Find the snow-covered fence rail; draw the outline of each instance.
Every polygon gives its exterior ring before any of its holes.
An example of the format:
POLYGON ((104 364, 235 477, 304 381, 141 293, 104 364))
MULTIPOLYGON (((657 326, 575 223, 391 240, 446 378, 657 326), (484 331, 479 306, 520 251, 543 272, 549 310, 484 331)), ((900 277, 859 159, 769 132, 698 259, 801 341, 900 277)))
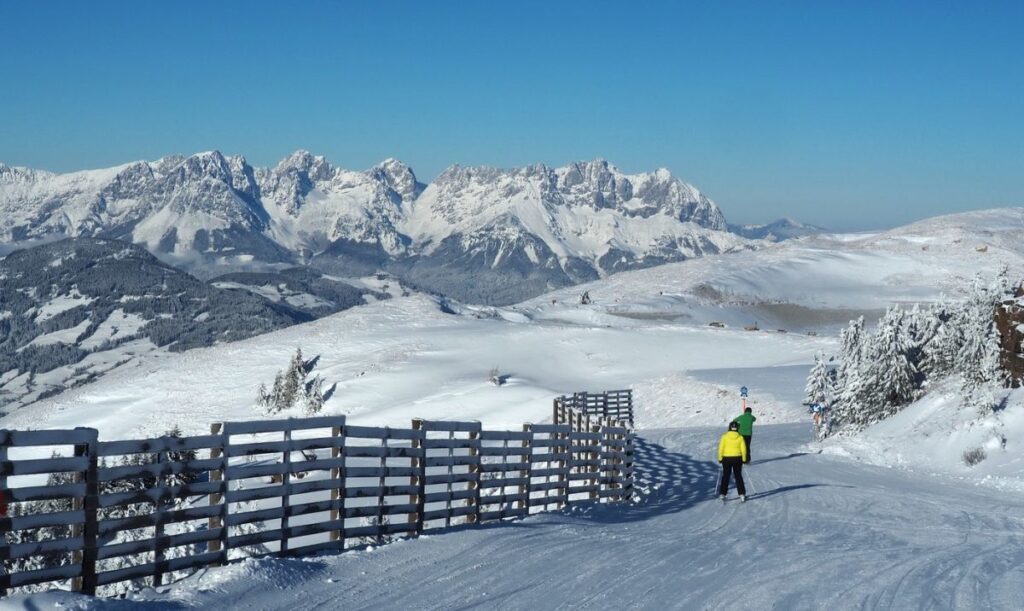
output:
POLYGON ((632 390, 612 390, 593 393, 589 392, 579 392, 559 397, 554 400, 555 423, 565 422, 567 417, 567 410, 575 410, 591 417, 608 418, 633 426, 634 418, 632 390))
POLYGON ((265 554, 294 555, 347 548, 429 530, 524 516, 582 501, 609 502, 628 500, 632 493, 632 431, 626 422, 594 417, 566 406, 556 424, 523 425, 522 430, 484 430, 479 422, 413 421, 410 428, 349 426, 343 416, 214 424, 209 435, 100 442, 95 429, 51 431, 0 431, 0 493, 10 504, 11 516, 0 518, 0 595, 11 588, 62 583, 88 594, 122 591, 127 583, 158 585, 183 572, 265 554))

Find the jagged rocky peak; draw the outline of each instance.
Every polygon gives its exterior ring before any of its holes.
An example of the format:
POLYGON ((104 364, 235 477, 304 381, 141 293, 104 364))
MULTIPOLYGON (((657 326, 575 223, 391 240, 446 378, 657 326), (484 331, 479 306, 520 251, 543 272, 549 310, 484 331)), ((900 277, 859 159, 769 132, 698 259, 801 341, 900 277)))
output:
POLYGON ((657 214, 667 215, 681 222, 692 222, 710 229, 726 230, 727 226, 724 217, 718 207, 697 189, 673 176, 667 169, 661 168, 652 172, 627 175, 604 159, 599 158, 591 161, 578 161, 556 169, 539 164, 505 170, 488 167, 466 167, 454 165, 446 169, 431 185, 431 200, 435 209, 449 212, 455 208, 468 212, 480 212, 502 208, 486 204, 487 199, 508 199, 523 193, 528 187, 545 209, 554 210, 562 207, 613 211, 624 216, 647 218, 657 214))
POLYGON ((578 205, 590 205, 596 208, 615 208, 622 202, 633 198, 633 186, 629 179, 616 168, 603 159, 598 158, 592 161, 572 163, 558 171, 560 190, 574 197, 567 203, 578 205))
POLYGON ((210 151, 189 156, 169 172, 162 181, 160 192, 172 194, 170 202, 177 209, 201 210, 206 209, 223 211, 235 207, 228 201, 240 196, 250 206, 259 196, 259 190, 253 170, 242 156, 224 156, 220 151, 210 151))
POLYGON ((454 164, 445 169, 430 185, 446 191, 454 191, 465 187, 474 182, 488 182, 498 177, 503 171, 487 166, 470 167, 454 164))
POLYGON ((328 180, 333 176, 334 169, 324 156, 314 155, 308 151, 300 149, 280 161, 274 170, 277 174, 304 174, 309 180, 318 182, 328 180))
POLYGON ((27 184, 45 178, 53 177, 55 174, 42 170, 37 170, 29 168, 16 166, 9 166, 0 162, 0 182, 11 184, 27 184))
POLYGON ((179 175, 189 177, 213 177, 223 178, 231 176, 231 169, 225 156, 220 152, 215 150, 195 154, 185 158, 176 168, 179 175))
POLYGON ((174 154, 160 158, 156 161, 149 164, 154 171, 161 174, 167 174, 183 163, 188 158, 184 155, 178 154, 174 154))
POLYGON ((157 176, 153 168, 161 166, 144 162, 135 162, 122 169, 109 184, 104 187, 101 192, 104 201, 133 198, 137 198, 143 195, 152 185, 157 176))
POLYGON ((418 181, 411 167, 394 158, 388 158, 372 168, 368 172, 371 176, 399 195, 404 203, 417 197, 426 186, 418 181))

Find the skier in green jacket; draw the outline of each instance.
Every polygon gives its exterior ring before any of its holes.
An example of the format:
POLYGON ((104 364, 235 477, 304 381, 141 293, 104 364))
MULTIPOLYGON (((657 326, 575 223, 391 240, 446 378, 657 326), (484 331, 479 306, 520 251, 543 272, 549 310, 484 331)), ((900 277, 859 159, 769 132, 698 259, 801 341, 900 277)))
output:
POLYGON ((752 413, 752 409, 748 406, 741 415, 735 418, 732 422, 737 423, 739 427, 739 432, 746 442, 747 451, 745 463, 749 464, 751 457, 751 443, 753 424, 757 419, 752 413))

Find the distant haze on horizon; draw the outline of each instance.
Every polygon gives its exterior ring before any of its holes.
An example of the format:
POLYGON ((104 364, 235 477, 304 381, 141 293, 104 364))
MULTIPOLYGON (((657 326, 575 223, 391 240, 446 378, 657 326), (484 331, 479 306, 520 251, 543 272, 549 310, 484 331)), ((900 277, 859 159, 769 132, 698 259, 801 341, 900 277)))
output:
POLYGON ((0 4, 1 99, 0 163, 64 172, 213 149, 245 156, 252 165, 271 166, 296 149, 307 149, 342 167, 362 170, 390 156, 404 161, 427 183, 449 165, 515 167, 536 163, 558 166, 601 157, 630 174, 665 167, 715 200, 732 223, 762 223, 786 217, 836 230, 879 229, 964 210, 1024 205, 1024 118, 1023 4, 1014 2, 940 6, 929 2, 833 4, 813 3, 711 5, 655 2, 636 5, 573 2, 344 4, 314 1, 297 7, 268 2, 203 4, 200 11, 156 3, 55 3, 0 4))

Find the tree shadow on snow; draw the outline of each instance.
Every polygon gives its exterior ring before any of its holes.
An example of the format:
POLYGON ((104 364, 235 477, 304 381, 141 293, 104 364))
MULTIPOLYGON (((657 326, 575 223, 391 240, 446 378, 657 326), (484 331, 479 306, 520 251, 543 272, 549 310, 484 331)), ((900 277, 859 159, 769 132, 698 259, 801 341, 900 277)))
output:
POLYGON ((338 385, 336 381, 328 390, 324 392, 323 397, 324 401, 328 400, 335 394, 338 385))

